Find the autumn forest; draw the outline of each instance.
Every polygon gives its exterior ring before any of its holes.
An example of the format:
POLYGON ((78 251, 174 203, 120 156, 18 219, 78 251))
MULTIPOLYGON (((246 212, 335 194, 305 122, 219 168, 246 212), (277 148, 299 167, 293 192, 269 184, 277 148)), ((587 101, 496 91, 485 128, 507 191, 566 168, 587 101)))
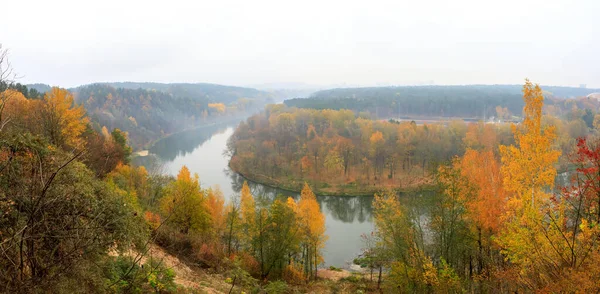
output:
MULTIPOLYGON (((590 115, 591 108, 578 109, 577 103, 597 105, 589 98, 572 101, 566 115, 557 115, 557 107, 544 106, 544 94, 540 86, 527 81, 522 88, 523 118, 519 123, 485 122, 468 123, 458 120, 429 124, 417 124, 413 121, 373 120, 348 110, 317 110, 305 108, 291 108, 281 105, 270 106, 240 125, 230 140, 231 168, 252 179, 294 190, 304 181, 312 184, 318 192, 344 195, 375 193, 374 208, 375 233, 365 236, 365 250, 358 263, 380 272, 377 286, 388 292, 471 292, 597 292, 600 272, 597 267, 600 212, 599 183, 598 177, 600 142, 596 136, 598 116, 590 115), (429 209, 430 218, 426 220, 399 199, 397 192, 416 188, 439 190, 429 209), (554 185, 559 171, 569 179, 560 185, 554 185)), ((502 117, 503 107, 497 107, 497 116, 502 117)))
POLYGON ((102 83, 69 88, 19 84, 8 61, 8 51, 0 49, 0 293, 546 293, 596 293, 600 286, 600 102, 577 88, 540 86, 526 79, 522 86, 448 86, 349 88, 318 91, 308 98, 284 99, 280 92, 210 84, 102 83), (184 162, 174 177, 158 167, 135 163, 163 140, 184 131, 234 122, 236 126, 223 151, 230 172, 244 178, 238 190, 227 196, 219 186, 208 183, 184 162), (353 253, 351 266, 325 264, 329 229, 320 196, 365 198, 372 207, 372 230, 352 232, 361 235, 361 251, 353 253), (281 189, 280 195, 270 198, 250 189, 254 183, 281 189))

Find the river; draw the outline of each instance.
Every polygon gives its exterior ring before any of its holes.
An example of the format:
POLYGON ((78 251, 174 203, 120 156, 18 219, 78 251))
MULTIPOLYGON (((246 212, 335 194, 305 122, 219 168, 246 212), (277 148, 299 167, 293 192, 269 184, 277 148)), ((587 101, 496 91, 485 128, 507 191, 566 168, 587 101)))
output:
MULTIPOLYGON (((176 176, 181 167, 185 165, 194 173, 198 173, 202 187, 210 187, 219 186, 228 202, 233 197, 238 197, 245 179, 238 174, 230 170, 228 166, 229 157, 224 154, 229 137, 233 134, 236 123, 229 123, 206 126, 172 135, 155 143, 149 150, 149 155, 134 158, 134 164, 144 165, 150 170, 158 165, 161 173, 176 176)), ((349 268, 353 260, 361 251, 363 245, 361 234, 368 234, 373 231, 372 214, 372 205, 373 197, 364 196, 360 197, 352 196, 326 196, 318 195, 317 199, 326 219, 326 233, 328 237, 323 253, 324 261, 324 266, 333 266, 345 268, 349 268)), ((419 193, 406 193, 400 199, 420 216, 420 220, 426 224, 428 212, 427 204, 434 192, 421 192, 419 193)), ((255 198, 271 201, 277 197, 286 197, 291 196, 298 200, 299 193, 292 192, 266 186, 252 181, 248 181, 251 191, 255 198)), ((565 182, 566 174, 562 174, 557 177, 557 183, 565 182)), ((430 235, 425 239, 431 239, 430 235)))
MULTIPOLYGON (((150 148, 148 156, 134 158, 134 164, 144 165, 150 169, 158 165, 160 172, 175 176, 183 165, 187 166, 191 172, 198 173, 202 187, 208 187, 219 186, 228 202, 234 196, 239 197, 244 178, 229 169, 228 165, 229 157, 223 154, 226 148, 227 141, 233 133, 236 124, 223 124, 201 127, 196 129, 175 134, 159 141, 150 148)), ((332 266, 348 268, 353 260, 361 251, 363 243, 360 235, 369 233, 373 230, 372 215, 372 203, 373 197, 335 196, 317 196, 320 207, 326 218, 326 233, 328 237, 323 253, 325 266, 332 266)), ((250 181, 247 181, 255 198, 271 201, 276 197, 286 197, 291 196, 298 200, 299 193, 292 192, 274 188, 250 181)))

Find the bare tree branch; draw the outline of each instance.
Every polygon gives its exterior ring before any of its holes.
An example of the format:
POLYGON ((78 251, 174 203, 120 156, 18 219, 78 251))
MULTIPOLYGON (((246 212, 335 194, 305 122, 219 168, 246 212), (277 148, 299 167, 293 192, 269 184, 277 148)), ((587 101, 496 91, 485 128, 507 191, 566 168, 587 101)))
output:
POLYGON ((4 128, 10 121, 10 117, 3 117, 4 110, 7 103, 10 98, 11 94, 5 91, 4 90, 14 83, 17 78, 16 74, 13 69, 8 59, 8 49, 3 49, 2 44, 0 44, 0 133, 4 128))

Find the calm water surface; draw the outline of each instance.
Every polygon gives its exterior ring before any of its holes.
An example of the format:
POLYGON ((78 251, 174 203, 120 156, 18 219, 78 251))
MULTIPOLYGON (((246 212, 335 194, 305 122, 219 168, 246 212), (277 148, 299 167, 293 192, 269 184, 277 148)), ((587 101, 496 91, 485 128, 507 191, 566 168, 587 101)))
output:
MULTIPOLYGON (((163 172, 172 175, 176 175, 182 166, 186 165, 192 173, 198 173, 202 187, 219 186, 223 192, 227 201, 239 194, 243 183, 245 179, 236 173, 231 171, 228 166, 229 157, 224 154, 228 138, 233 134, 235 125, 214 125, 180 133, 169 137, 156 143, 150 150, 151 155, 143 158, 138 158, 138 164, 149 165, 152 160, 163 163, 163 172)), ((373 231, 372 216, 372 197, 316 196, 322 211, 326 218, 326 232, 329 237, 323 252, 326 266, 348 267, 351 262, 361 251, 362 245, 361 234, 373 231)), ((279 196, 299 198, 297 193, 282 190, 247 181, 255 198, 261 198, 270 201, 279 196)))

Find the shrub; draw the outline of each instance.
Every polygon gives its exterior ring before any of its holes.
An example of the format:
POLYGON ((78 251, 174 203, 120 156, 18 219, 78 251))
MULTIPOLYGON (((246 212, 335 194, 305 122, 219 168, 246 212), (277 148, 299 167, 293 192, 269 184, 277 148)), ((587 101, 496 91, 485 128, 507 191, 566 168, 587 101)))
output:
POLYGON ((133 258, 129 257, 121 256, 109 259, 104 272, 106 280, 106 285, 109 291, 116 293, 145 293, 149 292, 162 293, 174 293, 177 289, 174 282, 175 274, 171 269, 167 269, 155 260, 151 260, 147 263, 141 266, 134 262, 133 258))
POLYGON ((352 283, 356 283, 360 281, 359 277, 355 275, 352 275, 341 279, 341 281, 346 281, 352 283))
POLYGON ((288 293, 289 289, 288 284, 283 281, 271 281, 266 285, 264 289, 267 294, 275 294, 288 293))
POLYGON ((307 279, 303 272, 301 268, 292 263, 292 264, 286 266, 284 269, 282 277, 287 283, 294 284, 300 284, 307 280, 307 279))
POLYGON ((241 267, 252 275, 258 275, 260 271, 259 264, 257 260, 251 255, 245 252, 240 252, 238 256, 241 266, 241 267))

